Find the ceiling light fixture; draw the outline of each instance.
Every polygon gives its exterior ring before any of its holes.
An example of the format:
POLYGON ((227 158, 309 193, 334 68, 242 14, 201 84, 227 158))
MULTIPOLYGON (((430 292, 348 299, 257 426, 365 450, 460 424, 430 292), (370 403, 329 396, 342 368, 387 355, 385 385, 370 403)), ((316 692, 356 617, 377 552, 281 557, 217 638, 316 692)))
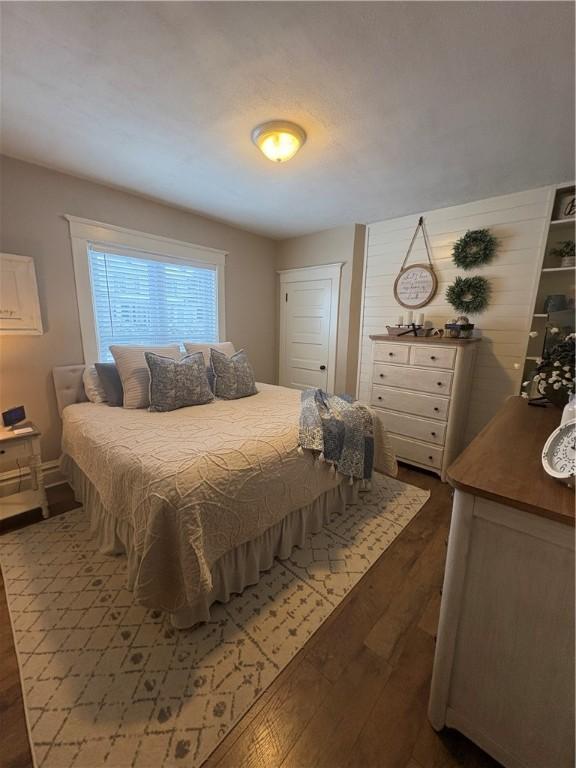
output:
POLYGON ((264 123, 253 129, 251 136, 254 143, 268 159, 274 162, 284 162, 292 158, 306 141, 306 134, 303 128, 291 122, 278 120, 264 123))

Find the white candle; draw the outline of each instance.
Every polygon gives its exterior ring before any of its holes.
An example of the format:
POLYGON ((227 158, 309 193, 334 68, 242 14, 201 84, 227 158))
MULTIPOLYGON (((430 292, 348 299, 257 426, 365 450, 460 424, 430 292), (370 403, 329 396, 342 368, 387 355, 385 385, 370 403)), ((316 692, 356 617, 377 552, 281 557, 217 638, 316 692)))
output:
POLYGON ((398 317, 397 323, 400 327, 401 326, 404 324, 404 316, 405 315, 401 314, 398 317))
POLYGON ((417 325, 422 326, 424 325, 424 313, 420 312, 417 317, 417 325))
POLYGON ((411 310, 407 312, 407 319, 406 324, 409 325, 413 323, 413 310, 412 312, 411 310))

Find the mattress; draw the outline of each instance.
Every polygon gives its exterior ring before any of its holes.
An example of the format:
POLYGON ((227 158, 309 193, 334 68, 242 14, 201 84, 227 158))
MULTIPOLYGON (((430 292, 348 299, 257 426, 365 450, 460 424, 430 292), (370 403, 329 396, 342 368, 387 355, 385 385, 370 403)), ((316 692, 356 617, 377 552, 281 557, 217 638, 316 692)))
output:
MULTIPOLYGON (((99 500, 100 525, 111 527, 130 542, 129 559, 133 567, 132 585, 139 603, 176 613, 198 603, 199 598, 212 592, 212 567, 227 553, 259 537, 294 511, 305 508, 340 484, 342 478, 314 460, 311 454, 300 455, 297 450, 300 407, 300 391, 260 383, 258 395, 234 401, 219 400, 162 414, 77 402, 63 409, 63 455, 79 469, 94 488, 99 500)), ((375 469, 395 475, 396 465, 381 423, 375 415, 375 469)))

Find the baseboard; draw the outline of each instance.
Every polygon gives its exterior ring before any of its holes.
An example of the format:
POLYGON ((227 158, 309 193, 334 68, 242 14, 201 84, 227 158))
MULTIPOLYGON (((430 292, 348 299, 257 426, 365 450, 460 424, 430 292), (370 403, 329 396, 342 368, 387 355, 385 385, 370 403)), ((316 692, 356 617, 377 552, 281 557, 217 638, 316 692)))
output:
MULTIPOLYGON (((17 469, 0 473, 0 497, 6 496, 19 491, 29 489, 31 486, 30 469, 24 466, 21 470, 17 469)), ((41 463, 41 469, 45 486, 47 487, 60 484, 67 481, 60 471, 60 460, 57 459, 41 463)))

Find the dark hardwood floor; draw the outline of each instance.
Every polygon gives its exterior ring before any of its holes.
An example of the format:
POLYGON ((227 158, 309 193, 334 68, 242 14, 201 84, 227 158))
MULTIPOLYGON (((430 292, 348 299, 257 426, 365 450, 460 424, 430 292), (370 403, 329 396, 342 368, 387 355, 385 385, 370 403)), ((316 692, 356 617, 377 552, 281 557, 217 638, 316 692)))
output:
MULTIPOLYGON (((431 475, 402 467, 399 479, 431 490, 431 499, 218 747, 205 764, 205 768, 435 768, 497 768, 498 764, 463 736, 451 730, 438 734, 429 725, 426 715, 451 507, 450 487, 431 475)), ((2 581, 0 585, 0 731, 1 735, 0 766, 4 768, 31 768, 32 764, 25 723, 18 669, 2 581)), ((68 485, 48 489, 51 514, 60 514, 76 506, 68 485)), ((17 520, 17 527, 40 520, 39 511, 17 520)))

